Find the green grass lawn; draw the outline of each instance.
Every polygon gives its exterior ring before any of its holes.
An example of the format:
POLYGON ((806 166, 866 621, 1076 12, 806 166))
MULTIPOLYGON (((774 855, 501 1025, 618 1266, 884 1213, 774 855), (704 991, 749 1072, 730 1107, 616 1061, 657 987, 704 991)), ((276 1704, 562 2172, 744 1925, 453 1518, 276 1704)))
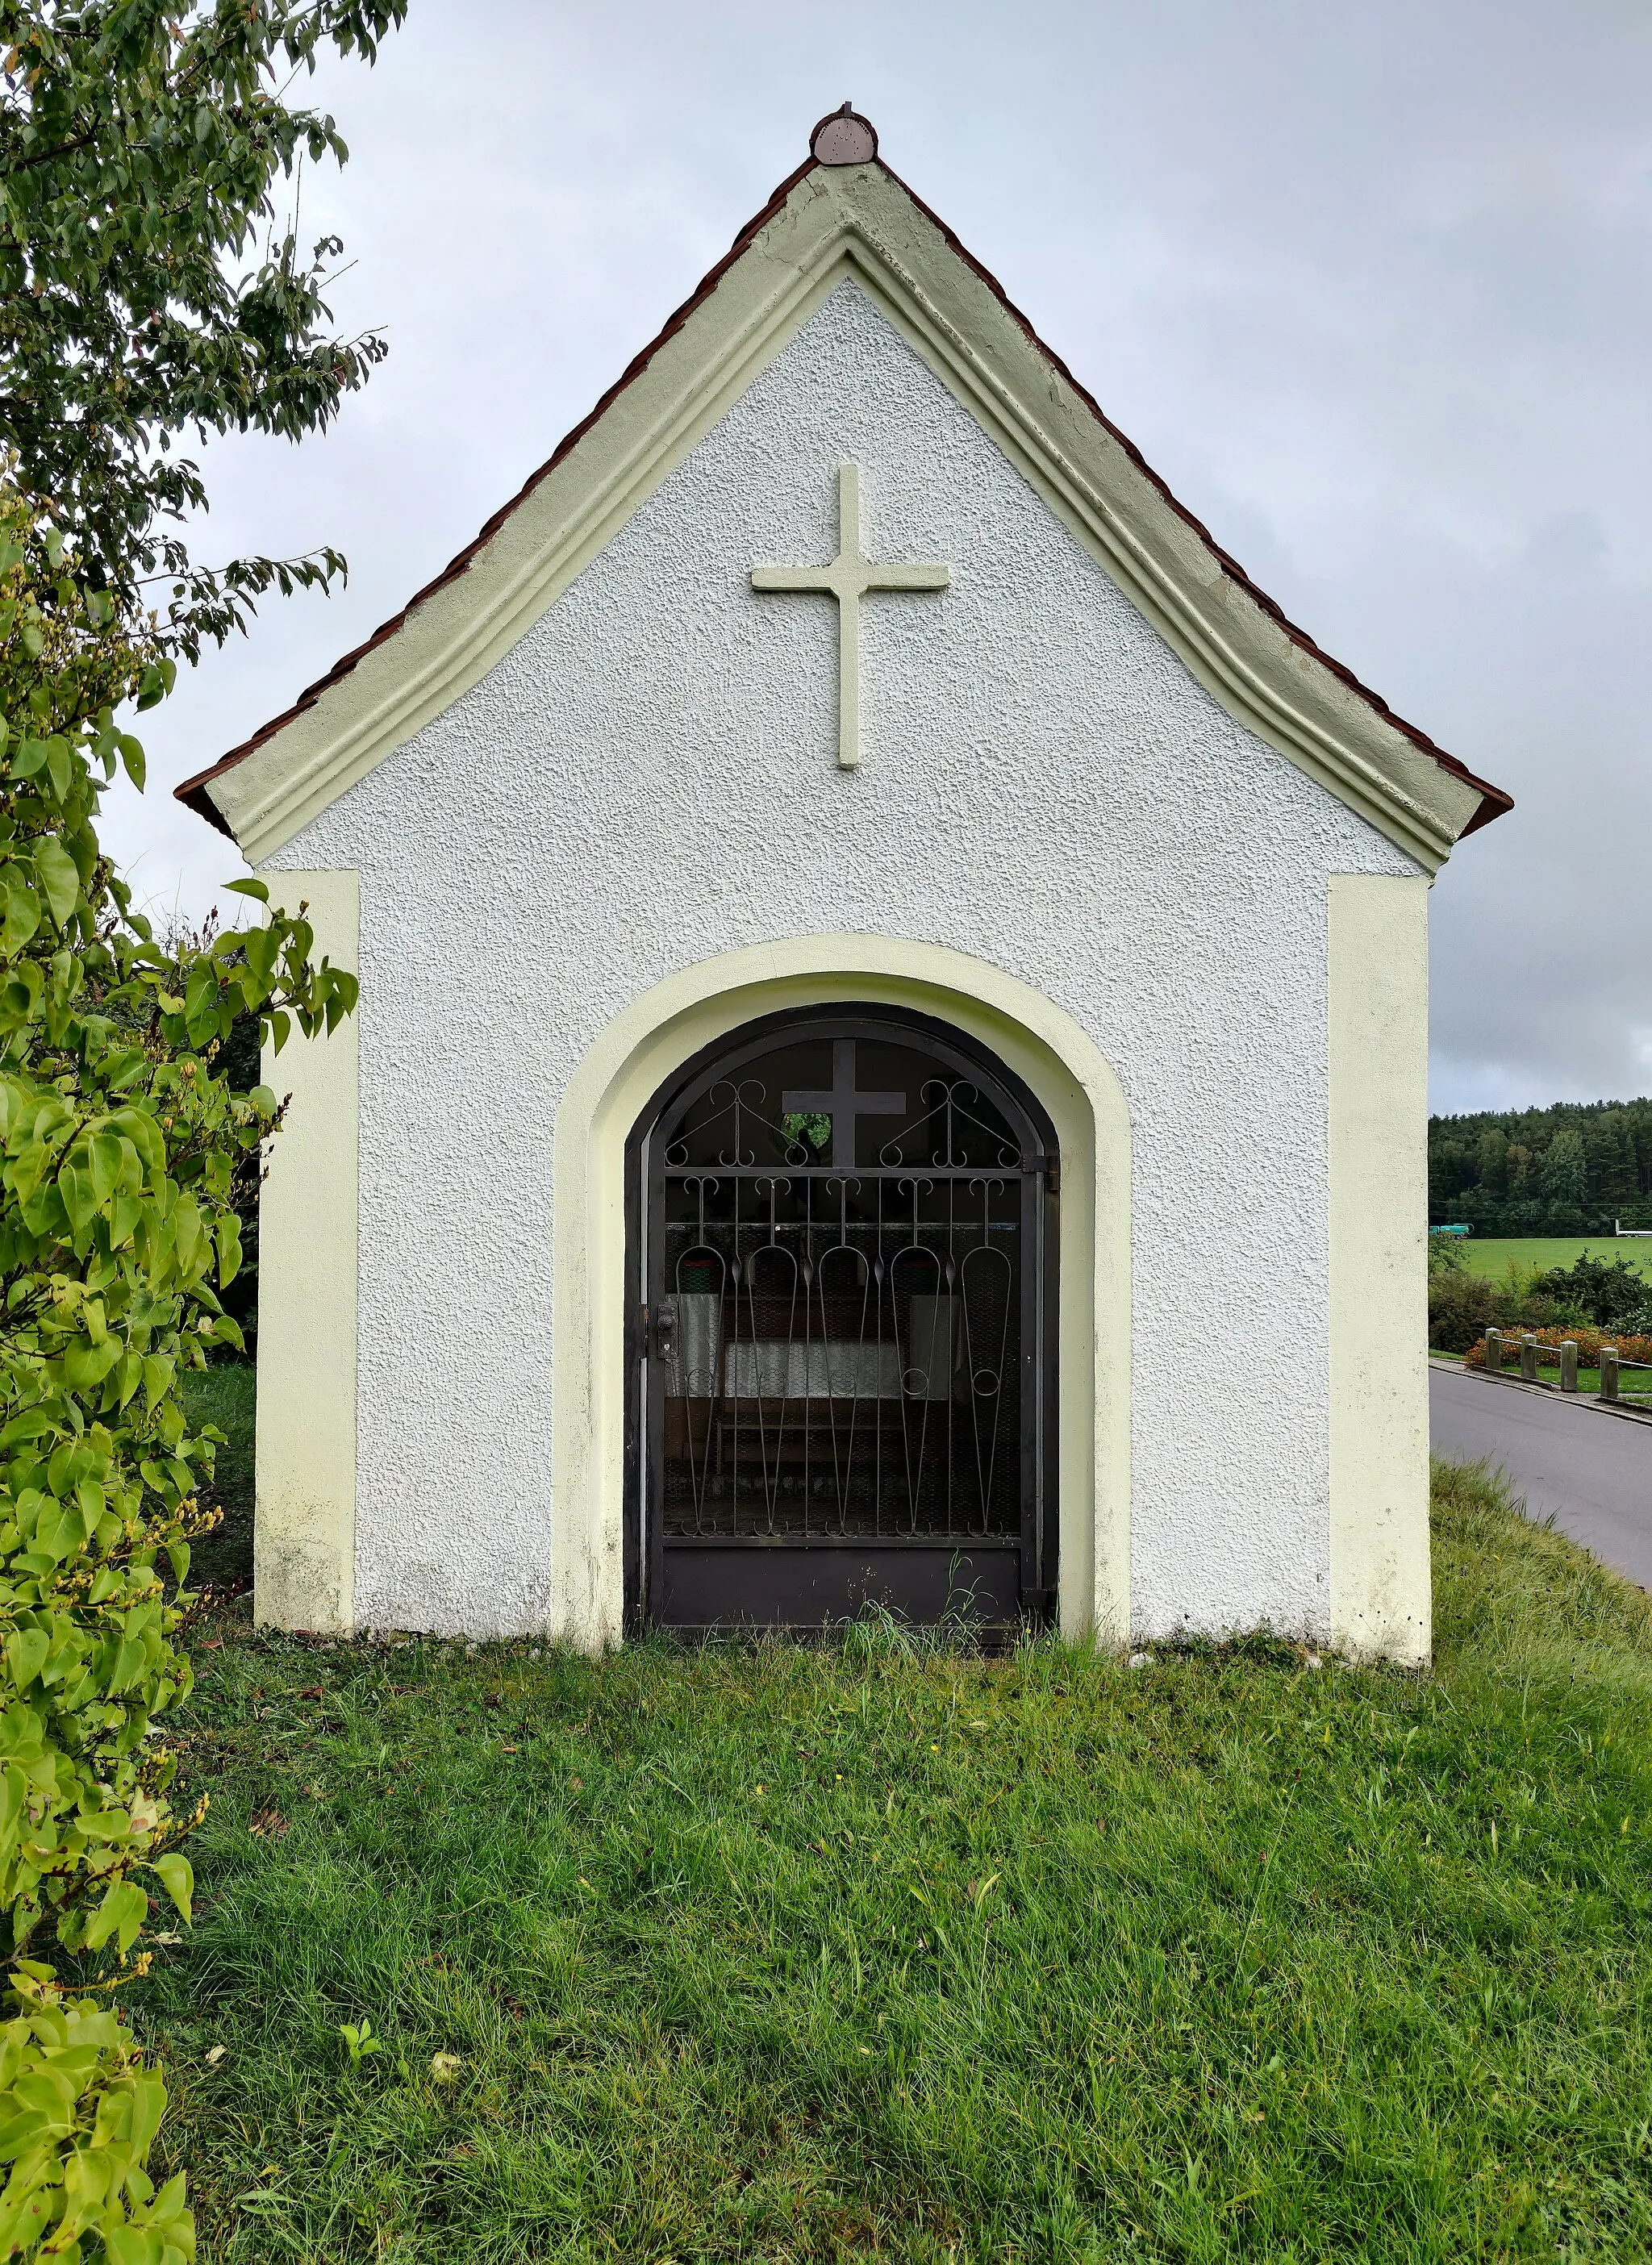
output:
MULTIPOLYGON (((1633 1404, 1652 1399, 1652 1368, 1621 1366, 1619 1375, 1619 1399, 1633 1404)), ((1580 1367, 1577 1379, 1579 1397, 1596 1395, 1600 1390, 1598 1368, 1580 1367)), ((1554 1357, 1539 1364, 1539 1381, 1558 1388, 1559 1373, 1558 1357, 1554 1348, 1543 1349, 1554 1357)), ((1509 1341, 1517 1348, 1506 1356, 1503 1373, 1512 1380, 1519 1380, 1517 1332, 1509 1341)), ((1430 1358, 1461 1363, 1461 1356, 1430 1350, 1430 1358)))
POLYGON ((925 2261, 1636 2259, 1652 2254, 1652 1613, 1641 1594, 1516 1512, 1478 1476, 1445 1471, 1437 1477, 1437 1666, 1430 1677, 1311 1664, 1284 1643, 1163 1654, 1139 1669, 1045 1642, 998 1662, 914 1650, 872 1629, 834 1649, 682 1650, 651 1642, 596 1662, 516 1646, 324 1644, 253 1634, 244 1601, 201 1632, 198 1693, 181 1728, 186 1787, 213 1795, 197 1840, 199 1919, 132 1994, 174 2094, 159 2152, 189 2168, 206 2261, 925 2261), (368 2017, 384 2047, 353 2067, 338 2028, 368 2017))
POLYGON ((1464 1254, 1469 1271, 1501 1278, 1512 1261, 1524 1269, 1569 1267, 1586 1251, 1610 1263, 1621 1256, 1652 1279, 1652 1240, 1606 1235, 1590 1238, 1463 1238, 1455 1244, 1464 1254))
MULTIPOLYGON (((1652 1396, 1652 1369, 1625 1367, 1619 1371, 1619 1400, 1627 1403, 1637 1404, 1652 1396)), ((1600 1390, 1599 1370, 1591 1368, 1580 1368, 1577 1380, 1579 1396, 1596 1395, 1600 1390)), ((1558 1387, 1559 1376, 1558 1363, 1553 1366, 1539 1362, 1539 1381, 1558 1387)), ((1519 1373, 1517 1358, 1511 1357, 1505 1363, 1504 1373, 1517 1379, 1519 1373)))
MULTIPOLYGON (((1619 1373, 1619 1400, 1631 1404, 1641 1402, 1652 1395, 1652 1369, 1621 1367, 1619 1373)), ((1600 1389, 1599 1369, 1580 1368, 1577 1380, 1579 1397, 1597 1395, 1600 1389)), ((1539 1362, 1539 1381, 1558 1387, 1559 1373, 1558 1362, 1552 1366, 1539 1362)), ((1511 1356, 1505 1363, 1504 1373, 1518 1379, 1518 1359, 1511 1356)))

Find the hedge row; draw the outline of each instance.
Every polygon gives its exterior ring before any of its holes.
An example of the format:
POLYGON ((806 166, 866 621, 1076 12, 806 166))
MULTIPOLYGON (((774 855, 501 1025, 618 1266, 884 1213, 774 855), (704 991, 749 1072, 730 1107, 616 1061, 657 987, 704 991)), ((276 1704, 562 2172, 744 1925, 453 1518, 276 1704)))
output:
MULTIPOLYGON (((1652 1336, 1619 1336, 1613 1332, 1583 1327, 1549 1327, 1504 1334, 1504 1348, 1518 1344, 1521 1336, 1531 1335, 1539 1346, 1539 1366, 1558 1366, 1560 1347, 1564 1341, 1576 1344, 1580 1368, 1597 1368, 1602 1346, 1616 1348, 1622 1360, 1652 1364, 1652 1336), (1546 1361, 1542 1356, 1551 1352, 1554 1358, 1546 1361)), ((1487 1361, 1484 1336, 1464 1355, 1464 1366, 1484 1368, 1487 1361)))

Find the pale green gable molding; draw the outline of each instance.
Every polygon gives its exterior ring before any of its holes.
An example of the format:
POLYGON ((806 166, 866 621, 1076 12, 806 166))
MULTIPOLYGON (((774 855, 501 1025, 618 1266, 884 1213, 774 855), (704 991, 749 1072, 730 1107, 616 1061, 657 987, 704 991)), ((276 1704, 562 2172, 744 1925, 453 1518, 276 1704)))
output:
MULTIPOLYGON (((266 860, 370 768, 446 710, 532 626, 848 276, 858 282, 1227 710, 1432 872, 1481 805, 1480 788, 1452 775, 1288 633, 1252 593, 1232 577, 938 225, 884 167, 871 164, 811 171, 563 459, 510 511, 462 571, 418 601, 390 634, 243 758, 203 785, 251 863, 266 860)), ((1179 789, 1173 759, 1164 766, 1167 796, 1179 789)))
MULTIPOLYGON (((353 1626, 357 1389, 358 1181, 358 1041, 353 1015, 331 1035, 307 1040, 295 1031, 278 1056, 265 1045, 262 1078, 279 1095, 292 1096, 283 1128, 267 1147, 267 1171, 260 1196, 258 1356, 257 1389, 255 1615, 260 1624, 319 1632, 346 1631, 353 1626)), ((295 914, 303 901, 315 932, 315 953, 353 972, 359 972, 359 883, 354 871, 266 873, 273 903, 295 914)))
POLYGON ((1425 1664, 1431 1646, 1427 1340, 1427 1186, 1428 884, 1422 877, 1335 876, 1328 882, 1329 1497, 1333 1642, 1348 1654, 1425 1664))

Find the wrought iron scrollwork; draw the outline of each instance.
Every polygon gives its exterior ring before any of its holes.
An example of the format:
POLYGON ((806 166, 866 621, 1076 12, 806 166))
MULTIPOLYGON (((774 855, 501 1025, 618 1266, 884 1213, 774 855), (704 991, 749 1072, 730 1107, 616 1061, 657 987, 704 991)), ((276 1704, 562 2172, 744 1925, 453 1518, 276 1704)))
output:
POLYGON ((979 1090, 972 1082, 931 1079, 921 1088, 921 1100, 929 1104, 927 1113, 911 1128, 884 1144, 879 1154, 879 1165, 892 1169, 920 1160, 911 1152, 928 1142, 932 1151, 925 1161, 940 1169, 989 1162, 1001 1169, 1018 1169, 1023 1162, 1017 1145, 985 1120, 979 1090), (965 1150, 972 1146, 987 1153, 966 1155, 965 1150))
MULTIPOLYGON (((813 1160, 808 1140, 788 1134, 782 1125, 764 1113, 761 1104, 768 1101, 767 1089, 760 1081, 750 1078, 739 1082, 724 1081, 713 1087, 707 1097, 712 1107, 698 1128, 702 1133, 724 1127, 729 1146, 722 1147, 717 1161, 727 1168, 751 1168, 761 1162, 755 1147, 746 1148, 746 1141, 767 1135, 769 1145, 778 1150, 778 1162, 801 1166, 813 1160)), ((679 1169, 688 1162, 689 1143, 681 1133, 666 1145, 666 1160, 668 1169, 679 1169)))
MULTIPOLYGON (((978 1081, 933 1074, 915 1044, 907 1059, 884 1041, 877 1061, 885 1086, 906 1072, 907 1118, 877 1150, 877 1163, 839 1170, 783 1123, 779 1089, 809 1080, 768 1071, 763 1062, 708 1085, 674 1121, 662 1125, 654 1239, 657 1293, 674 1300, 675 1350, 659 1370, 659 1511, 666 1537, 832 1543, 852 1540, 956 1543, 1015 1537, 1028 1512, 1025 1444, 1031 1418, 1030 1249, 1044 1159, 1028 1154, 1006 1111, 978 1081)), ((868 1094, 873 1109, 895 1096, 868 1094)))

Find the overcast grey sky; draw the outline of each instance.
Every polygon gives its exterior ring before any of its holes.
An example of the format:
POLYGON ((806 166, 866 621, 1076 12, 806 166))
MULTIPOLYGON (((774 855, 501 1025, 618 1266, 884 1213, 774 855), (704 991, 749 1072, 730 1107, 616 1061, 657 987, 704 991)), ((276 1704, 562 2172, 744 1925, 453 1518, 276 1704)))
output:
POLYGON ((229 441, 206 452, 215 505, 198 542, 202 557, 338 543, 353 565, 347 594, 271 602, 253 637, 208 659, 146 724, 152 787, 112 807, 115 848, 152 903, 199 914, 240 864, 231 846, 170 800, 170 786, 252 731, 438 571, 580 417, 804 155, 813 120, 848 97, 876 122, 886 159, 957 232, 1187 504, 1290 614, 1408 717, 1517 797, 1517 810, 1458 850, 1434 892, 1434 1106, 1457 1110, 1652 1091, 1652 773, 1646 678, 1652 614, 1652 12, 1642 0, 837 0, 828 8, 644 0, 416 0, 375 69, 331 65, 317 84, 353 149, 347 170, 304 176, 302 232, 336 226, 354 264, 333 295, 341 324, 387 327, 390 359, 324 440, 229 441))

